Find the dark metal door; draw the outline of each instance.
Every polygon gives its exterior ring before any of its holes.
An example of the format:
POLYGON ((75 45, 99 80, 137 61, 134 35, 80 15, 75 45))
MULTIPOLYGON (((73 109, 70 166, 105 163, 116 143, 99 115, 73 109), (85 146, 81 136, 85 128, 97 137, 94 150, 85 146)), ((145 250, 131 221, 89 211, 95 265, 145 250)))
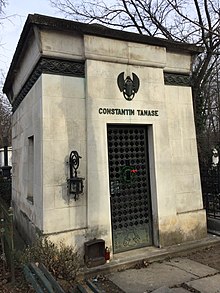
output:
POLYGON ((109 125, 107 129, 108 143, 109 169, 109 175, 111 202, 111 213, 113 240, 113 247, 114 253, 151 245, 152 245, 151 216, 150 188, 147 147, 147 128, 144 126, 109 125))

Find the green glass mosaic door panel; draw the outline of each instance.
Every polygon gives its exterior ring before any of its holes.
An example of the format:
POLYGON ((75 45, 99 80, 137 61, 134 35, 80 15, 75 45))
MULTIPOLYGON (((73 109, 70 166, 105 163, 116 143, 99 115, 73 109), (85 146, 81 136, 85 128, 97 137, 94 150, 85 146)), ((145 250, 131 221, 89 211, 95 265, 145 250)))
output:
POLYGON ((151 226, 150 184, 149 179, 147 148, 147 129, 143 126, 129 126, 109 125, 107 129, 108 141, 109 171, 109 175, 111 203, 111 215, 113 239, 113 247, 114 253, 125 251, 145 246, 152 245, 151 226))

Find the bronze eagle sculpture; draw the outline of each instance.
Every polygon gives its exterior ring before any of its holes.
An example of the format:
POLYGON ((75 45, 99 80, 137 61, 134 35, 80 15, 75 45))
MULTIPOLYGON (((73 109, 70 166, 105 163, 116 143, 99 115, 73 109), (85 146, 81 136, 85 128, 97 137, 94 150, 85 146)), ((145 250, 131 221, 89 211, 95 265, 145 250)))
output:
POLYGON ((132 73, 132 80, 130 76, 125 77, 127 78, 125 80, 124 77, 124 72, 122 72, 118 75, 117 82, 118 86, 121 92, 123 92, 124 98, 129 101, 130 101, 134 98, 135 92, 136 94, 139 88, 140 84, 140 82, 138 76, 134 73, 132 73))

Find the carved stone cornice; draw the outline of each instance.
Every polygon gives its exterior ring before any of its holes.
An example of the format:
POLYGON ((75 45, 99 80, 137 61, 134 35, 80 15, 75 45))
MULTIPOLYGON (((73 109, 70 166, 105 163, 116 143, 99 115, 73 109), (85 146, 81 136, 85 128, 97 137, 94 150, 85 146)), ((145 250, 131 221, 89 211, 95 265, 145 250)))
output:
POLYGON ((191 78, 190 76, 186 74, 182 74, 170 73, 164 72, 164 84, 166 85, 183 86, 190 86, 192 85, 191 78))
POLYGON ((73 61, 54 59, 43 57, 39 60, 39 61, 30 75, 27 81, 15 99, 12 105, 13 107, 13 112, 15 111, 23 100, 42 73, 53 74, 57 74, 66 76, 85 77, 85 66, 84 62, 77 61, 73 61))

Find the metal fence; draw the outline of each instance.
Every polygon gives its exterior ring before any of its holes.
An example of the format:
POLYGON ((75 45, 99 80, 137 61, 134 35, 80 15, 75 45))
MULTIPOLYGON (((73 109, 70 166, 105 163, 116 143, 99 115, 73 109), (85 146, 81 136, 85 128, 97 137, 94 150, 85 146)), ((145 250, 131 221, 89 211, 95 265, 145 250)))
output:
POLYGON ((0 197, 9 207, 11 204, 11 200, 12 184, 12 180, 13 179, 9 178, 6 179, 1 176, 0 177, 0 197))
POLYGON ((219 164, 213 168, 212 164, 211 166, 200 167, 202 188, 203 198, 204 207, 206 210, 207 216, 212 218, 219 219, 220 219, 220 168, 219 164))
POLYGON ((6 262, 9 269, 10 269, 11 275, 11 281, 13 282, 15 279, 15 274, 14 253, 14 241, 13 220, 13 215, 12 208, 8 208, 4 201, 0 198, 0 234, 2 250, 2 260, 6 262))
POLYGON ((204 198, 205 202, 204 207, 205 205, 206 212, 208 217, 218 219, 220 220, 220 194, 215 194, 207 193, 209 194, 205 194, 204 198))

